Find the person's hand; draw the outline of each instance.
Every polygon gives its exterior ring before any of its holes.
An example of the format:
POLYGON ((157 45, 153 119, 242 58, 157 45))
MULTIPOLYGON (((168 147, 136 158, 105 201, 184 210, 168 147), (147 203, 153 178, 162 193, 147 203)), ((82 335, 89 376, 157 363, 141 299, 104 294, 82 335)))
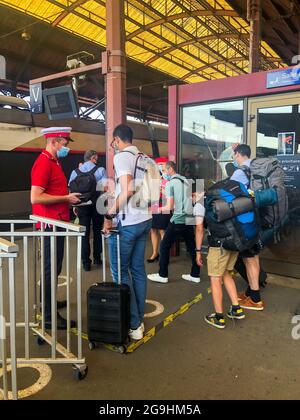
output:
POLYGON ((76 204, 80 203, 81 199, 80 201, 81 193, 70 193, 67 197, 67 201, 71 204, 76 204))
POLYGON ((235 143, 233 144, 232 145, 232 150, 235 151, 235 150, 239 145, 239 143, 235 143))
POLYGON ((104 234, 108 234, 112 229, 113 225, 112 227, 112 220, 104 219, 103 229, 102 230, 104 234))
POLYGON ((197 252, 196 255, 196 262, 199 267, 202 267, 203 265, 202 257, 202 253, 201 252, 197 252))
POLYGON ((78 209, 75 207, 73 207, 73 212, 76 217, 78 216, 78 209))

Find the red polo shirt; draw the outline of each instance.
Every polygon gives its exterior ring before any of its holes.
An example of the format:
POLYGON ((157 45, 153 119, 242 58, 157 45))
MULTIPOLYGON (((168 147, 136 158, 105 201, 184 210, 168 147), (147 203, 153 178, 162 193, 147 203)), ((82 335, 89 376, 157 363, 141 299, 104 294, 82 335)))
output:
MULTIPOLYGON (((63 196, 69 194, 67 184, 67 180, 60 164, 58 160, 53 157, 50 153, 44 150, 36 160, 31 171, 31 185, 43 188, 45 193, 56 196, 63 196)), ((63 203, 49 204, 36 204, 32 205, 33 214, 36 215, 48 218, 52 218, 57 220, 68 221, 70 220, 69 207, 69 202, 61 202, 63 203)))

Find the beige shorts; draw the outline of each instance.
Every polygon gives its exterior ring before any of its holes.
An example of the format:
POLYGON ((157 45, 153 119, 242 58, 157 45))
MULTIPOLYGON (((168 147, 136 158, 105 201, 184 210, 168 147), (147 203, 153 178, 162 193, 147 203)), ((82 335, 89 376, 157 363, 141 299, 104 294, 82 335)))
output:
POLYGON ((208 253, 207 259, 208 275, 211 277, 219 277, 224 275, 226 271, 231 271, 233 270, 238 257, 239 253, 235 251, 231 251, 219 248, 214 247, 210 247, 208 253))

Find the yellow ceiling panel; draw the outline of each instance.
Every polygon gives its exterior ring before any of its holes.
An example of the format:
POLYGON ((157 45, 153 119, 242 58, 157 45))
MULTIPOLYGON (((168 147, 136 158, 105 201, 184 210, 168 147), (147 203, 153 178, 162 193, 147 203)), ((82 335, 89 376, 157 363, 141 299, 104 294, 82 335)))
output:
POLYGON ((50 22, 54 21, 55 19, 64 9, 59 6, 55 5, 47 1, 43 0, 0 0, 0 4, 4 4, 14 8, 27 14, 38 18, 45 21, 50 22))
MULTIPOLYGON (((248 56, 249 39, 238 40, 231 37, 224 38, 217 40, 216 35, 228 32, 236 34, 249 34, 249 24, 244 18, 225 16, 221 18, 209 14, 212 7, 217 11, 224 10, 233 10, 226 0, 206 0, 200 3, 196 0, 129 0, 124 3, 125 17, 125 27, 127 39, 126 50, 128 57, 155 68, 175 77, 183 78, 193 69, 208 66, 204 71, 205 77, 212 78, 225 77, 224 73, 228 75, 242 74, 247 70, 245 61, 237 61, 235 57, 248 56), (209 68, 209 64, 214 62, 221 63, 213 68, 209 68), (221 64, 228 59, 232 62, 227 64, 221 64), (203 10, 208 15, 203 17, 203 10), (211 38, 198 39, 207 36, 211 38)), ((58 22, 58 27, 87 39, 92 42, 105 46, 106 42, 105 20, 106 16, 105 5, 105 0, 90 0, 84 1, 74 0, 0 0, 0 4, 6 5, 50 23, 54 22, 58 16, 62 16, 62 20, 58 22)), ((279 58, 275 52, 266 42, 262 42, 263 65, 267 68, 274 68, 282 66, 283 62, 275 62, 270 58, 279 58)), ((197 74, 184 79, 188 81, 204 80, 202 76, 197 74)))

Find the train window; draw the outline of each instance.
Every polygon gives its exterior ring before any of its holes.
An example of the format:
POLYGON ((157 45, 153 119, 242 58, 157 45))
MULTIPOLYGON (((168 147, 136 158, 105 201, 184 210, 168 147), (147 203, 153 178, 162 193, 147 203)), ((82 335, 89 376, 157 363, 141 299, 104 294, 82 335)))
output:
POLYGON ((242 100, 228 102, 209 104, 202 104, 182 107, 182 120, 180 143, 179 147, 180 157, 180 165, 181 173, 189 178, 198 179, 204 179, 207 181, 215 181, 227 177, 230 170, 230 165, 228 165, 232 160, 232 144, 243 142, 244 105, 242 100))

